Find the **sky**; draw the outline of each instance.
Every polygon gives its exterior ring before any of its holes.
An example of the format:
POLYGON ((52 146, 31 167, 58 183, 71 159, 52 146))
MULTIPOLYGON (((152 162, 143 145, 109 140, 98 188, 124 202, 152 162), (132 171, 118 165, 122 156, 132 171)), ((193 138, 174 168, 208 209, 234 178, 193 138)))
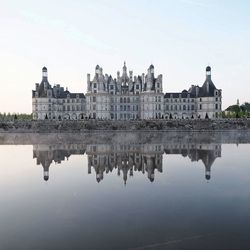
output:
POLYGON ((0 0, 0 108, 0 112, 32 113, 32 100, 31 95, 36 83, 41 82, 42 76, 41 70, 44 65, 48 68, 48 78, 51 85, 58 84, 68 88, 72 92, 86 92, 87 85, 86 81, 88 72, 93 77, 95 67, 98 63, 103 69, 104 73, 116 75, 117 70, 121 70, 125 60, 129 71, 133 70, 134 75, 145 73, 150 64, 154 63, 156 75, 163 74, 163 92, 179 92, 193 84, 202 85, 205 79, 205 67, 210 64, 212 71, 212 79, 217 89, 222 89, 223 101, 223 109, 239 100, 242 103, 250 100, 250 1, 238 0, 104 0, 45 0, 41 1, 27 0, 0 0))

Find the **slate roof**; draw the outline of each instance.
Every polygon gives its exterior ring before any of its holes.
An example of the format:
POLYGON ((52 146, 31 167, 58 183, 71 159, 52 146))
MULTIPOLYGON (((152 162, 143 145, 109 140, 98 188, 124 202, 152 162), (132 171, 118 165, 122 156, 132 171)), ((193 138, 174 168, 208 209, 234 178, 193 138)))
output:
POLYGON ((194 94, 187 91, 188 90, 183 90, 183 91, 179 93, 177 92, 170 92, 165 94, 164 97, 165 98, 171 98, 172 95, 172 98, 181 98, 179 97, 184 98, 188 98, 188 93, 190 96, 190 98, 194 98, 195 96, 194 94))

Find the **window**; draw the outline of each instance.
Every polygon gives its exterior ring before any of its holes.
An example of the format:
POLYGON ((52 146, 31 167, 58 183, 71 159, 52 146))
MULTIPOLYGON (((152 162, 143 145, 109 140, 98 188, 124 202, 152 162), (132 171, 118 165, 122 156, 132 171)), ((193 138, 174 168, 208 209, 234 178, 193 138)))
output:
POLYGON ((136 85, 136 89, 138 90, 139 89, 139 85, 136 85))
POLYGON ((200 104, 200 111, 202 108, 202 104, 200 104))
POLYGON ((218 108, 218 104, 216 104, 215 107, 216 111, 218 108))
POLYGON ((96 98, 97 97, 93 96, 93 102, 96 102, 96 98))
POLYGON ((160 86, 159 82, 157 82, 157 88, 161 87, 160 86))
POLYGON ((183 105, 183 110, 186 110, 186 105, 183 105))
POLYGON ((97 86, 95 82, 94 84, 94 88, 98 87, 97 86))
POLYGON ((114 86, 112 85, 111 85, 110 88, 112 91, 114 86))
POLYGON ((120 99, 120 103, 124 103, 123 102, 122 96, 120 99))

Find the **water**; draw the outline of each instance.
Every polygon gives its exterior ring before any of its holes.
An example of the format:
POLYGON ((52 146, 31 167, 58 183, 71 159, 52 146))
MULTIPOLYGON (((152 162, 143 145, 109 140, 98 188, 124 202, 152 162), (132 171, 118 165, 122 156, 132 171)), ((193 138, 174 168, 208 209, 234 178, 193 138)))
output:
POLYGON ((0 136, 0 155, 1 159, 0 172, 0 249, 250 249, 250 160, 250 137, 248 133, 213 134, 206 133, 200 134, 149 134, 128 134, 50 135, 9 135, 5 134, 0 136))

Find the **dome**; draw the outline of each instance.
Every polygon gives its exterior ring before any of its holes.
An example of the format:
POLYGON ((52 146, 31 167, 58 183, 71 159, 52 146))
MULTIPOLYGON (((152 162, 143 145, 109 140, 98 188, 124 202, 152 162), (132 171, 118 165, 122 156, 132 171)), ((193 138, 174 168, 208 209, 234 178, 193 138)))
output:
POLYGON ((47 68, 44 66, 42 69, 42 71, 47 71, 47 68))
POLYGON ((154 65, 152 63, 149 68, 152 69, 154 69, 154 65))
POLYGON ((211 71, 211 67, 209 66, 207 66, 206 69, 207 72, 211 71))

